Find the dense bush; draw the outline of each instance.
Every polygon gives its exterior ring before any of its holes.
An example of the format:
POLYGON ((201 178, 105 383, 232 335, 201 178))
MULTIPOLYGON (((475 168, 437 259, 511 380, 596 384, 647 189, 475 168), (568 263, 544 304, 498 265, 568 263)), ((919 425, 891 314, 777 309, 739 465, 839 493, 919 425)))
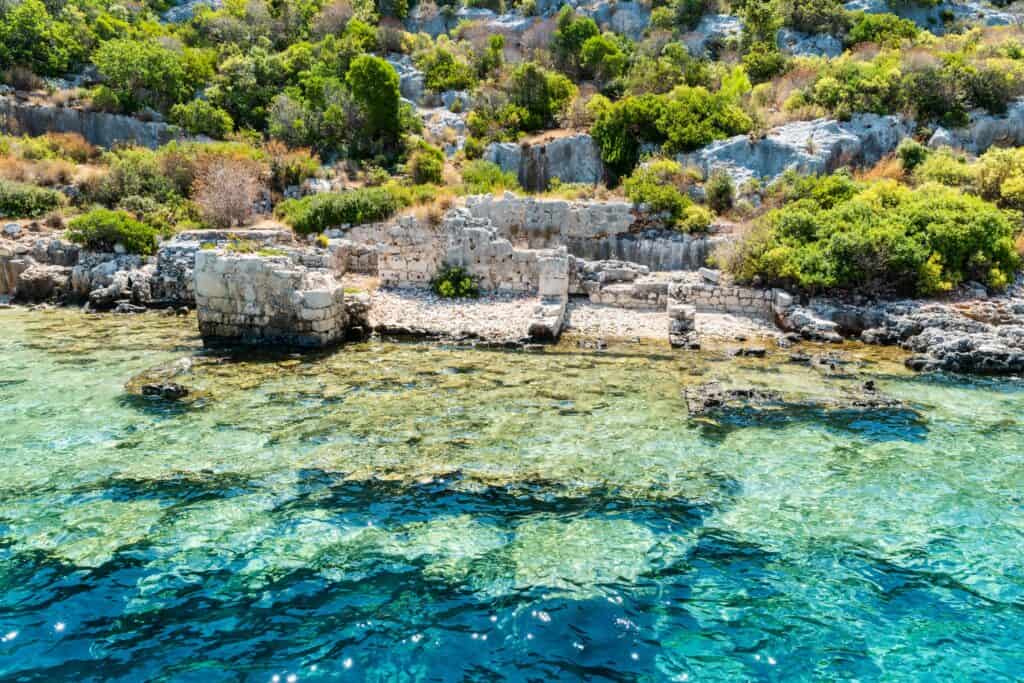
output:
POLYGON ((173 50, 154 40, 117 39, 106 42, 93 54, 93 61, 103 78, 106 87, 123 110, 133 112, 147 106, 165 112, 174 104, 190 98, 199 85, 209 80, 213 74, 213 55, 209 51, 190 49, 173 50))
POLYGON ((416 61, 417 66, 424 74, 424 83, 427 88, 436 92, 448 90, 467 90, 473 86, 475 80, 474 71, 470 64, 456 56, 451 50, 438 46, 417 56, 416 61))
POLYGON ((371 187, 338 193, 323 193, 297 200, 288 200, 279 204, 276 210, 277 215, 290 224, 298 234, 312 234, 347 224, 354 225, 383 220, 392 216, 404 205, 395 194, 384 187, 371 187))
POLYGON ((862 187, 845 177, 838 182, 821 181, 820 189, 814 179, 803 179, 793 195, 799 198, 766 215, 758 229, 748 235, 731 267, 743 282, 757 277, 765 285, 790 285, 813 291, 854 288, 868 292, 927 295, 950 289, 967 280, 977 280, 997 289, 1007 285, 1020 264, 1014 249, 1014 224, 1006 213, 980 198, 932 183, 913 190, 889 180, 862 187))
POLYGON ((852 21, 850 15, 843 7, 839 0, 780 0, 779 5, 783 24, 797 31, 810 34, 819 34, 823 33, 840 36, 844 35, 850 28, 852 21))
POLYGON ((855 45, 860 43, 871 42, 889 46, 897 46, 904 40, 915 40, 919 34, 919 30, 914 22, 899 17, 893 14, 886 13, 878 14, 858 13, 846 39, 847 45, 855 45))
POLYGON ((88 34, 76 33, 73 24, 55 19, 41 0, 23 0, 0 12, 0 68, 5 69, 14 66, 26 67, 36 74, 60 77, 85 58, 88 44, 88 34))
POLYGON ((685 192, 689 180, 679 162, 668 159, 656 159, 638 166, 629 178, 624 181, 625 194, 634 204, 644 206, 648 211, 667 214, 674 222, 679 220, 685 210, 693 203, 685 192))
POLYGON ((170 120, 192 134, 197 135, 206 135, 210 137, 222 139, 228 135, 234 128, 234 123, 228 113, 204 100, 195 99, 187 103, 174 105, 170 112, 170 120))
POLYGON ((479 287, 476 281, 463 267, 449 266, 438 272, 431 282, 431 287, 436 294, 444 298, 475 298, 479 296, 479 287))
POLYGON ((441 149, 422 140, 417 140, 413 147, 406 165, 406 171, 416 184, 434 183, 440 185, 443 181, 443 176, 445 157, 441 149))
POLYGON ((577 76, 580 71, 580 54, 585 43, 591 38, 600 34, 597 24, 592 18, 577 15, 573 8, 567 4, 559 12, 557 20, 557 28, 552 36, 551 50, 560 69, 577 76))
POLYGON ((60 207, 63 203, 63 195, 55 191, 7 180, 0 180, 0 217, 25 218, 37 218, 60 207))
POLYGON ((519 190, 519 184, 515 173, 502 171, 496 163, 480 160, 468 162, 462 169, 462 180, 465 194, 477 194, 496 193, 506 190, 519 190))
POLYGON ((521 108, 524 115, 521 125, 524 130, 535 130, 554 125, 557 117, 577 94, 576 86, 564 75, 549 71, 533 62, 527 62, 518 66, 511 75, 509 85, 509 96, 513 104, 521 108))
POLYGON ((735 200, 735 188, 731 176, 723 170, 719 169, 712 172, 704 186, 708 205, 715 211, 719 213, 725 212, 733 207, 735 200))
POLYGON ((131 217, 127 212, 104 209, 95 209, 70 221, 67 238, 94 251, 111 252, 117 244, 122 245, 129 254, 149 255, 155 252, 157 244, 157 233, 155 229, 131 217))
POLYGON ((911 172, 927 159, 930 152, 928 148, 910 137, 901 141, 896 150, 896 154, 905 170, 911 172))

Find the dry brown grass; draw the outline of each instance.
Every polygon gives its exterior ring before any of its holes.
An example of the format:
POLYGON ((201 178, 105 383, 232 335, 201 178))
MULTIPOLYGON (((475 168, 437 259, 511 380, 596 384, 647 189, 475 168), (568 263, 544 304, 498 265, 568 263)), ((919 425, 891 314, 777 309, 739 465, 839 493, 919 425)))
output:
POLYGON ((880 161, 870 168, 857 171, 854 176, 858 179, 868 181, 873 181, 887 179, 900 181, 904 180, 906 174, 901 161, 893 155, 889 155, 880 160, 880 161))
POLYGON ((75 166, 67 161, 51 159, 43 160, 28 160, 11 157, 1 157, 0 162, 0 177, 8 180, 48 187, 70 184, 75 176, 75 166))
POLYGON ((1017 237, 1015 241, 1015 248, 1018 255, 1022 258, 1024 258, 1024 233, 1020 233, 1017 237))

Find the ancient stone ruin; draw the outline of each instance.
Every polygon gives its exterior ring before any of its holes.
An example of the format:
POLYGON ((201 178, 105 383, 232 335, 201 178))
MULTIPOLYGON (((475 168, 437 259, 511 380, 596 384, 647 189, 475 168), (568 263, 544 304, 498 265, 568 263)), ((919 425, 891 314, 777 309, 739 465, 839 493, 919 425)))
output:
POLYGON ((352 328, 364 325, 364 317, 357 312, 366 306, 360 300, 347 305, 342 285, 327 270, 308 268, 289 256, 232 253, 229 249, 201 250, 195 258, 195 293, 200 332, 206 345, 241 344, 266 344, 313 348, 330 346, 344 340, 352 328))

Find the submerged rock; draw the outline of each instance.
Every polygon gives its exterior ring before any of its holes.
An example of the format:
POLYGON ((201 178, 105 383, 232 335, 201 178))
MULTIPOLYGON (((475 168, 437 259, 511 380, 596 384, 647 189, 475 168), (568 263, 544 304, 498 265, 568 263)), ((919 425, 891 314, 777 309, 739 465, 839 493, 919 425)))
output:
POLYGON ((709 382, 684 389, 683 396, 690 417, 724 416, 731 414, 774 413, 789 413, 807 411, 845 412, 898 411, 911 410, 903 401, 885 396, 877 391, 872 381, 856 389, 847 389, 833 397, 791 395, 779 391, 754 387, 727 388, 718 382, 709 382))

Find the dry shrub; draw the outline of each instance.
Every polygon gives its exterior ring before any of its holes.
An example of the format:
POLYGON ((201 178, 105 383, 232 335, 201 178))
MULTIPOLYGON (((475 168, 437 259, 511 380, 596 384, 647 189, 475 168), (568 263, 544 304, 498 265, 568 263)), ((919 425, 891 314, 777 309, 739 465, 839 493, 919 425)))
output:
POLYGON ((1024 258, 1024 233, 1020 233, 1017 237, 1015 241, 1015 248, 1018 255, 1024 258))
POLYGON ((901 63, 902 69, 906 72, 921 71, 926 69, 937 68, 941 66, 942 62, 939 56, 925 48, 919 47, 901 50, 901 63))
POLYGON ((561 125, 565 128, 580 130, 589 128, 593 122, 594 118, 588 110, 588 104, 592 96, 580 93, 570 102, 565 111, 561 116, 559 120, 561 125))
POLYGON ((96 201, 102 189, 104 181, 108 174, 108 170, 104 167, 88 166, 79 166, 73 179, 73 183, 88 201, 96 201))
POLYGON ((18 159, 11 157, 2 157, 0 161, 0 178, 13 181, 48 187, 71 184, 75 174, 75 166, 67 161, 51 159, 37 161, 18 159))
POLYGON ((405 41, 404 39, 405 35, 404 27, 400 21, 392 17, 382 17, 379 22, 377 39, 379 48, 385 52, 402 52, 405 41))
POLYGON ((26 91, 39 90, 45 88, 45 82, 26 67, 20 66, 13 66, 3 72, 3 82, 18 90, 26 91))
POLYGON ((213 227, 224 228, 246 224, 253 215, 254 205, 264 188, 263 180, 264 170, 260 163, 244 156, 202 155, 196 161, 195 179, 192 188, 192 197, 204 221, 213 227))
POLYGON ((529 53, 541 50, 547 50, 552 42, 553 35, 557 27, 557 20, 553 18, 548 18, 535 24, 523 32, 519 44, 524 53, 529 53))
POLYGON ((51 132, 44 136, 50 146, 62 156, 80 164, 96 159, 100 156, 100 150, 86 141, 81 134, 70 132, 51 132))
POLYGON ((309 178, 315 177, 321 169, 319 158, 310 148, 291 148, 277 140, 271 140, 264 145, 264 150, 270 160, 270 175, 272 189, 279 192, 284 192, 287 187, 300 185, 309 178))
POLYGON ((895 155, 888 155, 875 164, 872 168, 860 170, 856 175, 861 180, 871 181, 887 179, 898 180, 903 180, 905 175, 903 164, 895 155))
POLYGON ((65 228, 65 223, 63 215, 60 211, 53 211, 46 215, 44 222, 46 226, 54 230, 59 230, 65 228))
POLYGON ((350 0, 333 0, 323 6, 319 13, 314 18, 312 24, 312 32, 315 38, 321 39, 329 35, 339 35, 343 32, 349 21, 354 15, 354 10, 350 0))

